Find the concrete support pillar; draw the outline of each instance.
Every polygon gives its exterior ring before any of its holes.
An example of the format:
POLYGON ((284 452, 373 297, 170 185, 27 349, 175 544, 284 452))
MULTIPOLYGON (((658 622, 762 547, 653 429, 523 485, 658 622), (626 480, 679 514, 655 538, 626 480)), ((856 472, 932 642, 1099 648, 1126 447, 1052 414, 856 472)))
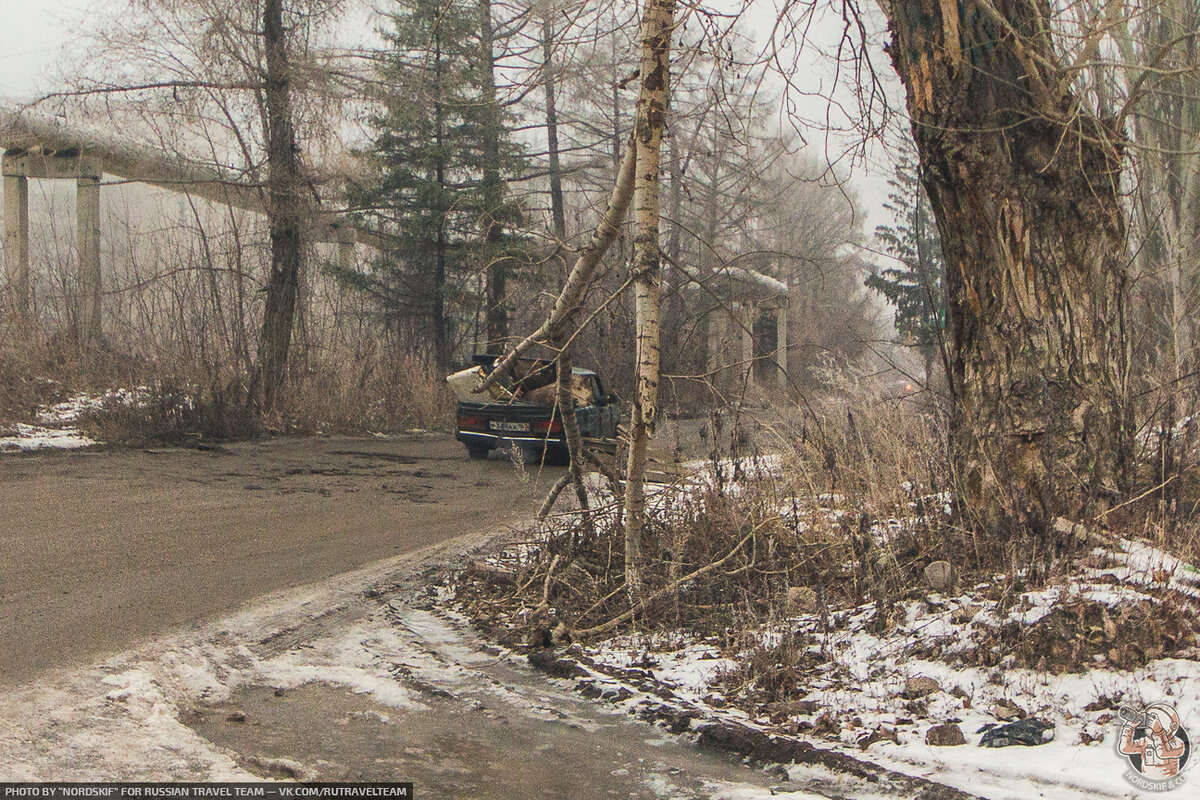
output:
POLYGON ((100 182, 102 167, 99 157, 51 153, 34 150, 6 152, 2 158, 5 198, 5 246, 8 275, 17 299, 18 308, 29 308, 31 298, 28 255, 28 178, 77 180, 77 295, 76 318, 78 335, 83 345, 96 340, 100 337, 101 283, 100 256, 100 182))
POLYGON ((754 364, 754 344, 753 333, 757 309, 753 304, 745 304, 740 307, 739 319, 741 330, 741 364, 743 381, 748 383, 752 376, 754 364))
POLYGON ((787 356, 788 350, 788 320, 789 306, 785 298, 775 310, 776 332, 776 344, 775 361, 778 367, 777 377, 779 388, 786 388, 788 384, 787 376, 788 362, 787 356))
POLYGON ((101 335, 101 276, 100 253, 100 178, 98 174, 94 176, 81 175, 77 180, 77 304, 76 309, 79 340, 81 344, 90 344, 99 340, 101 335))
POLYGON ((32 299, 29 263, 28 177, 16 175, 5 175, 3 179, 4 205, 4 251, 7 278, 16 314, 21 317, 28 317, 32 299))
POLYGON ((356 256, 355 243, 352 238, 348 239, 343 235, 340 235, 338 245, 338 264, 340 269, 349 271, 356 268, 356 256))
POLYGON ((726 322, 724 309, 718 308, 709 312, 708 325, 707 362, 706 370, 715 382, 718 372, 725 366, 726 360, 724 356, 726 332, 726 322))

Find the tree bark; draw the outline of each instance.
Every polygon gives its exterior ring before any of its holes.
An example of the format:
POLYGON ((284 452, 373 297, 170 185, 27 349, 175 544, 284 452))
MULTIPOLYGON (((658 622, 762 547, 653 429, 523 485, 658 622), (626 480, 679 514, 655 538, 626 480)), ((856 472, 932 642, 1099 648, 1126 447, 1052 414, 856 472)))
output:
POLYGON ((501 251, 504 243, 504 226, 500 219, 505 194, 500 172, 501 142, 501 122, 495 82, 494 41, 491 0, 479 0, 482 107, 484 121, 482 134, 485 160, 483 174, 484 227, 487 245, 488 263, 486 267, 486 320, 488 352, 502 352, 508 336, 507 281, 511 264, 501 251))
POLYGON ((1085 518, 1103 506, 1123 484, 1132 437, 1127 421, 1125 315, 1126 278, 1125 219, 1119 195, 1123 137, 1112 121, 1090 114, 1069 92, 1070 78, 1054 51, 1047 25, 1052 13, 1046 0, 997 0, 990 4, 916 0, 891 4, 892 58, 905 87, 925 185, 939 226, 947 271, 947 297, 953 341, 950 451, 960 509, 979 529, 1050 536, 1054 517, 1085 518))
POLYGON ((290 96, 290 72, 282 15, 283 0, 264 0, 263 31, 266 70, 265 91, 267 158, 267 212, 271 245, 271 267, 267 285, 262 331, 259 346, 259 379, 261 383, 261 411, 268 414, 275 409, 285 377, 296 307, 300 275, 303 265, 303 205, 300 193, 301 182, 290 96))
POLYGON ((637 597, 641 592, 642 542, 645 519, 644 481, 648 446, 656 422, 660 371, 660 282, 661 256, 659 246, 660 211, 659 172, 668 93, 669 58, 675 0, 648 0, 643 17, 641 36, 641 82, 634 127, 634 140, 637 153, 633 203, 635 228, 631 264, 635 303, 636 349, 636 383, 632 406, 625 498, 625 560, 626 584, 631 597, 637 597))
POLYGON ((557 80, 553 65, 554 30, 548 10, 542 25, 543 71, 543 82, 546 108, 545 112, 547 133, 552 229, 557 239, 555 252, 560 254, 566 235, 565 204, 564 198, 558 131, 557 92, 557 80))
POLYGON ((445 134, 445 112, 443 98, 443 63, 441 45, 441 30, 434 30, 434 86, 435 142, 437 146, 437 154, 435 158, 435 179, 439 189, 437 202, 434 211, 436 215, 435 258, 431 290, 430 307, 434 333, 434 358, 437 368, 443 371, 448 368, 450 358, 449 327, 445 311, 447 256, 446 218, 448 211, 445 200, 447 178, 446 174, 447 160, 444 144, 445 134))

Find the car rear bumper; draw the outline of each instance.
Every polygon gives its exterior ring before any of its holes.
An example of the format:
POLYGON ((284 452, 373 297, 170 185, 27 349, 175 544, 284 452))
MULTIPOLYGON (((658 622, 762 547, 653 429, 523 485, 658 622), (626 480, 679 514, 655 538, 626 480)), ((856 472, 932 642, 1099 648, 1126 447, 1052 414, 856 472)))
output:
POLYGON ((524 435, 517 434, 513 435, 459 430, 456 434, 457 440, 466 444, 475 445, 481 445, 485 444, 494 449, 499 447, 505 442, 530 447, 539 446, 562 447, 566 446, 565 440, 561 437, 524 435))

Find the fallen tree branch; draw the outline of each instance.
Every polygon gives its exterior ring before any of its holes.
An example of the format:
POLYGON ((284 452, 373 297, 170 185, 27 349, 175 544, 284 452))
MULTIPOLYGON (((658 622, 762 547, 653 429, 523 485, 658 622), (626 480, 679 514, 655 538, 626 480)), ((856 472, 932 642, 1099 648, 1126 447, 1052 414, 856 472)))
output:
POLYGON ((552 559, 548 567, 543 587, 542 600, 537 610, 539 612, 545 611, 549 609, 549 595, 555 569, 561 559, 560 555, 555 554, 552 559))
POLYGON ((558 498, 562 492, 572 481, 572 474, 568 472, 561 475, 549 492, 538 512, 537 519, 539 522, 544 521, 549 514, 558 498))
POLYGON ((466 571, 467 577, 482 579, 489 584, 501 584, 516 585, 516 574, 510 570, 494 566, 482 561, 472 561, 468 566, 466 571))
POLYGON ((580 619, 584 618, 590 613, 618 594, 625 589, 625 585, 623 582, 615 589, 597 601, 591 606, 579 615, 580 619))
POLYGON ((666 595, 670 594, 686 583, 693 581, 724 565, 768 522, 776 518, 771 518, 756 525, 727 555, 676 580, 635 604, 625 612, 602 624, 589 628, 571 632, 571 637, 577 641, 597 634, 604 633, 615 628, 666 595))

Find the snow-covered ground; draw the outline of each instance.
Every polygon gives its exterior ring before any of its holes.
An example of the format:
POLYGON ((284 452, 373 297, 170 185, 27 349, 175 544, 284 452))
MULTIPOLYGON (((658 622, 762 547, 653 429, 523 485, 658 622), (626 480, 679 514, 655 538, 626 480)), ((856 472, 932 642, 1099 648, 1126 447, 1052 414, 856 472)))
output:
POLYGON ((1129 763, 1116 753, 1116 703, 1142 706, 1165 700, 1177 708, 1186 727, 1200 707, 1200 663, 1166 658, 1131 673, 1103 670, 1060 676, 1020 669, 1006 671, 954 668, 940 662, 902 659, 883 641, 862 632, 840 644, 832 674, 846 669, 854 674, 813 682, 805 700, 813 703, 811 713, 786 713, 782 723, 727 707, 721 695, 720 676, 735 667, 734 660, 720 657, 714 647, 695 642, 673 652, 658 652, 659 645, 639 637, 627 637, 587 651, 596 661, 624 668, 652 664, 649 671, 677 695, 705 709, 712 718, 736 720, 769 731, 795 732, 797 726, 827 718, 840 728, 814 742, 902 772, 926 777, 987 798, 1068 798, 1141 796, 1121 778, 1129 763), (986 748, 978 746, 983 726, 1010 718, 1013 706, 1055 724, 1055 740, 1037 747, 986 748), (965 746, 927 746, 924 736, 931 726, 946 722, 956 722, 966 736, 965 746), (907 680, 918 677, 932 678, 941 687, 924 698, 925 710, 917 714, 902 696, 907 680), (881 727, 895 732, 897 742, 882 738, 860 749, 859 743, 881 727))
MULTIPOLYGON (((769 648, 790 635, 813 655, 794 702, 763 703, 738 694, 732 678, 752 653, 723 650, 717 638, 703 639, 680 632, 624 635, 582 648, 583 662, 599 669, 582 681, 582 689, 635 713, 660 699, 642 680, 624 680, 622 670, 648 674, 657 685, 704 720, 728 720, 774 734, 791 736, 911 775, 925 777, 987 798, 1124 798, 1158 796, 1137 789, 1123 778, 1131 762, 1116 751, 1121 706, 1173 705, 1194 742, 1200 735, 1200 647, 1164 659, 1149 651, 1149 662, 1137 669, 1120 669, 1121 658, 1093 652, 1088 662, 1064 674, 1061 662, 1038 669, 1021 668, 1013 654, 998 651, 996 631, 1008 624, 1031 627, 1063 607, 1097 606, 1112 610, 1168 602, 1200 619, 1200 574, 1194 566, 1143 541, 1120 539, 1093 548, 1080 573, 1039 591, 1027 591, 1001 604, 995 597, 1006 576, 947 596, 934 592, 905 604, 884 632, 877 632, 875 603, 830 614, 802 614, 759 631, 756 643, 769 648), (980 742, 988 728, 1029 717, 1053 724, 1053 739, 1038 746, 981 747, 980 742), (957 724, 967 743, 955 746, 925 744, 930 728, 947 723, 957 724), (971 650, 982 646, 997 648, 990 667, 972 666, 971 650), (923 678, 931 689, 917 697, 906 691, 910 680, 923 678)), ((844 511, 840 494, 782 501, 778 513, 802 530, 835 524, 844 511)), ((680 483, 655 487, 649 504, 660 513, 669 513, 676 497, 716 483, 711 462, 682 464, 680 483)), ((729 485, 741 476, 765 478, 780 473, 779 458, 720 462, 721 479, 729 485)), ((948 495, 936 495, 910 505, 950 512, 948 495)), ((885 543, 905 521, 890 520, 871 529, 885 543)), ((589 474, 588 487, 598 506, 608 499, 603 482, 589 474)), ((1109 643, 1113 622, 1106 611, 1096 635, 1109 643)), ((491 559, 498 568, 511 567, 512 550, 491 559)), ((1196 796, 1190 784, 1165 796, 1196 796)), ((528 561, 536 545, 527 545, 516 555, 528 561)), ((723 490, 735 497, 743 487, 735 482, 723 490)), ((1194 757, 1184 773, 1200 772, 1194 757)))
POLYGON ((74 449, 91 446, 97 443, 81 433, 75 425, 82 413, 99 409, 107 402, 134 402, 136 395, 124 390, 117 390, 101 395, 78 393, 55 405, 38 408, 35 424, 18 423, 7 429, 0 425, 0 436, 0 451, 23 451, 41 449, 74 449))
MULTIPOLYGON (((1089 570, 1088 575, 1047 590, 1026 593, 1005 612, 977 593, 907 602, 902 616, 884 633, 872 633, 874 603, 834 615, 832 626, 818 615, 802 615, 759 632, 760 645, 776 647, 784 635, 793 635, 817 666, 800 670, 805 682, 792 701, 761 704, 731 694, 731 679, 748 653, 721 652, 716 642, 676 635, 626 635, 584 650, 590 661, 620 669, 640 668, 707 718, 732 720, 761 730, 796 736, 901 772, 922 776, 989 798, 1146 797, 1122 778, 1130 763, 1116 751, 1120 707, 1165 702, 1177 708, 1184 728, 1200 736, 1200 660, 1161 657, 1136 670, 1120 670, 1100 657, 1081 672, 1066 674, 1017 667, 1001 653, 998 666, 988 668, 947 664, 979 641, 977 626, 995 628, 1012 620, 1028 626, 1044 618, 1059 604, 1084 600, 1115 608, 1121 603, 1158 601, 1138 588, 1154 584, 1174 590, 1183 603, 1196 596, 1194 569, 1145 543, 1123 542, 1108 560, 1118 565, 1089 570), (986 727, 1029 716, 1054 724, 1054 740, 1038 746, 980 747, 986 727), (954 722, 967 741, 955 747, 925 744, 930 727, 954 722), (941 653, 945 660, 923 657, 932 650, 941 653), (1120 586, 1100 581, 1120 577, 1120 586)), ((1187 783, 1178 796, 1195 796, 1187 783)), ((623 702, 636 704, 637 692, 623 702)))
POLYGON ((140 386, 133 390, 123 389, 112 390, 99 394, 77 393, 56 404, 40 407, 35 414, 34 424, 18 423, 8 426, 0 424, 0 451, 26 451, 42 449, 76 449, 99 444, 82 433, 78 427, 80 417, 89 412, 97 411, 107 406, 132 406, 144 403, 150 392, 148 387, 140 386))
POLYGON ((31 425, 18 423, 12 427, 9 435, 0 436, 0 452, 9 451, 21 451, 43 449, 75 449, 95 445, 95 441, 82 434, 79 430, 72 426, 58 427, 49 427, 41 425, 31 425))
MULTIPOLYGON (((392 764, 437 762, 470 721, 494 720, 491 724, 509 743, 482 739, 474 762, 451 764, 452 770, 476 770, 486 783, 491 770, 514 772, 539 791, 526 796, 550 797, 536 770, 546 763, 562 763, 560 769, 595 775, 595 791, 574 797, 608 797, 615 786, 621 796, 678 800, 765 800, 781 778, 687 746, 687 739, 630 722, 620 710, 585 700, 531 671, 522 657, 482 644, 467 628, 467 622, 444 608, 448 598, 423 596, 428 609, 404 599, 373 600, 363 595, 368 586, 420 585, 412 558, 396 558, 322 583, 276 594, 237 614, 188 631, 167 635, 91 666, 44 672, 30 685, 0 689, 0 781, 188 781, 255 780, 264 773, 302 779, 329 779, 322 752, 298 752, 286 757, 246 758, 246 752, 197 733, 217 708, 222 721, 231 702, 240 704, 249 696, 303 696, 321 686, 329 715, 309 740, 325 745, 355 726, 364 713, 361 704, 339 710, 336 699, 348 691, 371 703, 367 713, 386 739, 381 748, 398 754, 392 764), (527 752, 519 751, 533 729, 541 742, 527 752), (516 764, 497 765, 495 759, 509 753, 516 764), (414 728, 433 729, 425 741, 414 728), (556 753, 559 738, 572 742, 556 753)), ((251 739, 274 740, 282 733, 260 722, 259 706, 232 706, 247 712, 233 723, 251 739)), ((783 797, 810 800, 828 796, 789 786, 783 797)), ((433 780, 417 783, 417 792, 428 796, 469 796, 437 793, 433 780)), ((523 787, 498 784, 495 796, 511 796, 523 787)), ((369 751, 362 756, 364 765, 379 768, 369 751)), ((830 777, 806 773, 804 781, 830 777)))

